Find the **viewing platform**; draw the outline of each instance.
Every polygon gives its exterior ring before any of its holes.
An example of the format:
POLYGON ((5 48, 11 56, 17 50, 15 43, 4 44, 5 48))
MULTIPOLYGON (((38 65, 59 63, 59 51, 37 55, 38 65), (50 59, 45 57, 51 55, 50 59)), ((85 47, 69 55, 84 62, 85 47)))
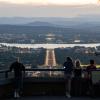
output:
MULTIPOLYGON (((69 98, 68 98, 64 96, 33 96, 31 97, 23 97, 19 99, 16 100, 69 100, 69 98)), ((70 100, 99 100, 100 98, 96 98, 94 99, 87 97, 74 97, 70 98, 70 100)), ((8 99, 3 99, 6 100, 14 100, 16 99, 10 98, 8 99)))
MULTIPOLYGON (((65 95, 65 84, 64 73, 64 69, 26 69, 26 75, 23 81, 23 92, 21 98, 18 100, 48 100, 46 99, 51 100, 49 99, 56 100, 65 100, 68 98, 65 95), (37 72, 39 73, 36 75, 34 75, 30 73, 34 73, 37 72), (49 76, 49 72, 50 72, 53 74, 49 76), (56 73, 53 72, 58 72, 56 73)), ((0 71, 0 98, 2 98, 8 100, 13 100, 13 96, 14 90, 13 85, 14 87, 13 80, 13 71, 12 73, 7 70, 4 70, 0 71)), ((90 100, 91 98, 91 96, 86 93, 86 91, 87 79, 85 79, 85 75, 86 71, 84 69, 82 74, 82 78, 81 83, 82 81, 81 95, 75 95, 75 91, 74 89, 77 82, 73 75, 72 82, 72 87, 71 92, 72 98, 70 99, 74 100, 79 99, 84 100, 82 99, 90 100)), ((96 100, 99 100, 100 98, 100 69, 99 69, 92 71, 92 78, 94 90, 94 97, 96 97, 96 100)))

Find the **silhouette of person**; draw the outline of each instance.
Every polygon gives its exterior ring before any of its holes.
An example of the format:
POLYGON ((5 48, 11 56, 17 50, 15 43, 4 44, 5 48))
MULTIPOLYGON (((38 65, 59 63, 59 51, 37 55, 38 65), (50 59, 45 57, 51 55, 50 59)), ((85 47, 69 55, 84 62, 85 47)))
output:
POLYGON ((15 88, 14 92, 14 96, 15 98, 19 98, 20 97, 20 93, 22 89, 23 83, 23 75, 25 75, 25 68, 23 64, 19 62, 19 58, 16 58, 16 61, 12 63, 10 67, 10 71, 12 71, 13 69, 14 73, 14 90, 15 88))
POLYGON ((82 75, 82 70, 80 62, 80 60, 76 60, 75 62, 74 75, 74 91, 75 89, 74 93, 76 96, 81 95, 82 89, 82 81, 81 83, 82 75))
POLYGON ((92 71, 95 70, 96 70, 96 66, 94 60, 92 58, 90 61, 89 67, 88 65, 86 69, 87 73, 87 86, 88 87, 87 90, 88 88, 87 93, 88 94, 92 96, 94 96, 93 86, 92 81, 92 71))
POLYGON ((82 76, 82 70, 80 62, 80 60, 76 60, 75 63, 74 76, 74 77, 79 78, 82 76))
POLYGON ((87 70, 89 78, 92 78, 91 71, 96 69, 95 63, 93 59, 91 59, 90 62, 89 66, 87 66, 86 70, 87 70))
POLYGON ((71 83, 72 73, 74 65, 72 59, 69 57, 67 57, 66 60, 63 65, 65 70, 64 72, 65 80, 65 85, 66 91, 66 95, 69 99, 71 97, 70 93, 71 89, 71 83))

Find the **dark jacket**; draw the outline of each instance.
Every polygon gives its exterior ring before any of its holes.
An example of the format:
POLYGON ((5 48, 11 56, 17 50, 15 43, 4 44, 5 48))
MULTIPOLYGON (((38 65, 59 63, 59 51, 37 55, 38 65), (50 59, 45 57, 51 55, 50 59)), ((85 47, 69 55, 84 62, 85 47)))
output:
POLYGON ((92 79, 90 78, 92 78, 92 73, 90 73, 94 70, 96 70, 96 66, 94 65, 91 65, 87 66, 86 70, 88 74, 88 78, 92 79))
POLYGON ((66 63, 65 61, 63 65, 65 69, 65 74, 71 74, 73 70, 73 66, 74 68, 72 61, 66 61, 66 63))
POLYGON ((81 78, 82 74, 82 69, 80 67, 79 69, 75 68, 74 71, 74 77, 77 78, 81 78))
POLYGON ((14 70, 14 77, 17 78, 21 78, 22 76, 22 72, 26 73, 25 72, 25 68, 23 64, 16 61, 17 62, 12 63, 12 65, 10 67, 10 71, 14 70))

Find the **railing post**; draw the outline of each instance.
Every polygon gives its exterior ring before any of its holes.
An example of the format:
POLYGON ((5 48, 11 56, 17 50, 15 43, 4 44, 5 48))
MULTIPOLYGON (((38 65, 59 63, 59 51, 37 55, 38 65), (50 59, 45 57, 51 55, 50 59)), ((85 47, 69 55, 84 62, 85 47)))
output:
POLYGON ((5 77, 7 80, 8 76, 8 71, 6 71, 5 73, 5 77))

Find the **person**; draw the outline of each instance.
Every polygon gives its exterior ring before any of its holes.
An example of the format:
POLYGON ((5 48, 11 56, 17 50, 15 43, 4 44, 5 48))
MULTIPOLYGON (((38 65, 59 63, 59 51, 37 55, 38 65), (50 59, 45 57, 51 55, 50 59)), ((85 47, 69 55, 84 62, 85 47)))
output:
POLYGON ((96 70, 96 66, 94 60, 92 58, 90 61, 89 67, 88 65, 86 69, 87 75, 87 88, 88 86, 87 90, 87 94, 91 95, 92 97, 94 95, 93 90, 92 77, 92 71, 95 70, 96 70))
POLYGON ((20 93, 23 85, 23 75, 25 75, 25 68, 23 64, 19 62, 19 58, 16 58, 16 61, 12 63, 10 67, 10 71, 14 71, 14 90, 15 88, 14 92, 14 96, 15 98, 19 98, 20 97, 20 93))
POLYGON ((82 94, 81 91, 82 93, 82 85, 81 87, 82 83, 81 81, 82 79, 82 70, 80 62, 80 60, 76 60, 75 63, 75 67, 73 72, 74 74, 74 93, 77 97, 78 94, 78 96, 82 94))
POLYGON ((91 72, 92 70, 96 70, 96 67, 95 63, 93 59, 91 59, 90 62, 89 67, 88 65, 86 69, 87 71, 90 79, 92 77, 91 72))
POLYGON ((71 90, 71 83, 72 73, 74 65, 72 59, 69 57, 67 57, 66 60, 63 65, 65 70, 64 72, 65 80, 65 85, 66 91, 66 95, 69 99, 71 96, 70 94, 71 90))

